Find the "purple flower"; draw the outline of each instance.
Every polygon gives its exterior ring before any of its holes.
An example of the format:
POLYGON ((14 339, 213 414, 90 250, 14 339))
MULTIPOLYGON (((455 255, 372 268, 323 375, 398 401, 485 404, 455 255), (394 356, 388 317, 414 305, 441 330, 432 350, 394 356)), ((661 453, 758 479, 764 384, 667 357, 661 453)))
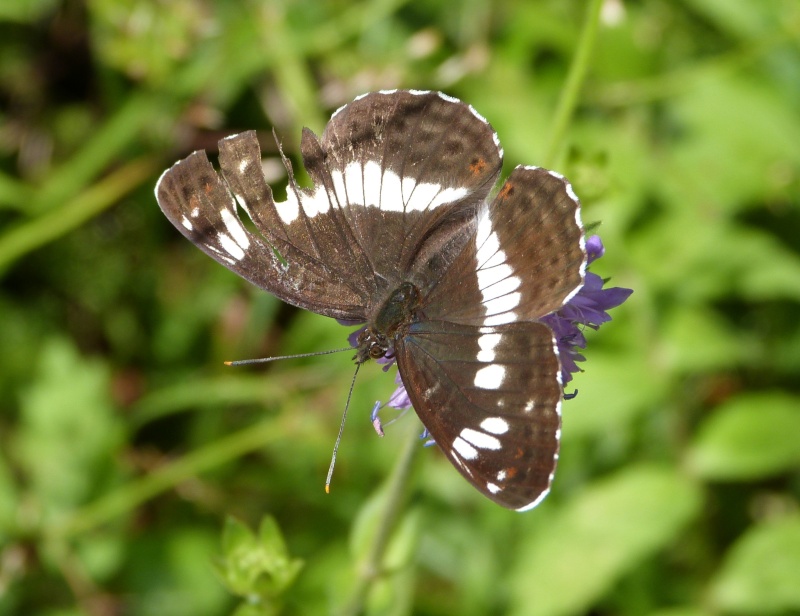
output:
MULTIPOLYGON (((554 332, 557 340, 562 368, 562 384, 566 385, 572 378, 572 374, 581 370, 576 362, 585 360, 578 350, 586 347, 586 340, 583 334, 583 328, 588 327, 597 330, 602 324, 612 319, 606 311, 620 305, 630 296, 633 291, 625 288, 615 287, 604 289, 605 281, 596 274, 586 271, 584 284, 580 291, 560 309, 543 317, 541 321, 547 324, 554 332)), ((602 257, 605 251, 599 236, 594 235, 586 239, 587 265, 602 257)))
POLYGON ((399 409, 403 409, 411 407, 412 403, 404 386, 398 370, 395 380, 397 387, 396 389, 387 402, 387 405, 393 408, 399 409))
MULTIPOLYGON (((562 371, 562 385, 566 385, 572 378, 572 374, 581 370, 576 363, 586 360, 578 350, 586 347, 586 340, 583 333, 585 326, 597 330, 602 324, 611 320, 608 310, 622 304, 631 294, 633 290, 619 287, 603 288, 605 281, 597 275, 587 271, 582 289, 559 309, 541 318, 553 331, 557 341, 562 371)), ((405 409, 412 406, 410 399, 398 372, 395 378, 397 388, 386 403, 373 409, 373 422, 378 422, 377 413, 384 405, 397 409, 405 409)), ((598 235, 594 235, 586 239, 587 266, 603 256, 605 249, 598 235)), ((394 353, 378 360, 386 372, 395 362, 394 353)), ((357 338, 364 327, 352 333, 348 338, 351 346, 357 346, 357 338)))

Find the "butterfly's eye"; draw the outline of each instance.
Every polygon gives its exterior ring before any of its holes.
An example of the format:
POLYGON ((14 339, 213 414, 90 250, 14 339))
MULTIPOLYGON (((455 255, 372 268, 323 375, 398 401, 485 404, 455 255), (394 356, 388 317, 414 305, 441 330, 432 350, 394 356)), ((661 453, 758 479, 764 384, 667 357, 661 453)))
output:
POLYGON ((372 359, 379 359, 385 355, 385 350, 381 346, 377 344, 373 344, 369 350, 369 354, 372 359))

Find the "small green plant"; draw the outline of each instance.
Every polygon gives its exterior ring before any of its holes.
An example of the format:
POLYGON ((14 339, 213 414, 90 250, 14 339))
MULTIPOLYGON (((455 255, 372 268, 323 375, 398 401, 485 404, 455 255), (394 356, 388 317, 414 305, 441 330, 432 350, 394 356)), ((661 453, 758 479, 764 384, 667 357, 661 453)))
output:
POLYGON ((281 613, 282 597, 295 580, 304 564, 302 560, 291 558, 282 534, 274 518, 267 516, 262 519, 257 535, 241 522, 232 517, 227 518, 222 537, 223 554, 214 565, 218 577, 231 593, 243 599, 234 612, 235 616, 265 616, 281 613))

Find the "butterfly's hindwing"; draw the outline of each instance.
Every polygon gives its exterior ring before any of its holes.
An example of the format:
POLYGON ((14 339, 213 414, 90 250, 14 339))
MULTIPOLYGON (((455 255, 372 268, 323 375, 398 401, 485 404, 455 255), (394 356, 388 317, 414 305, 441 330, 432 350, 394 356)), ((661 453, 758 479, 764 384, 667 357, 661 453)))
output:
POLYGON ((480 327, 439 322, 426 322, 413 325, 397 346, 397 355, 400 373, 415 410, 435 441, 458 470, 479 490, 492 500, 506 507, 523 510, 535 506, 547 492, 554 473, 559 448, 561 388, 559 376, 560 367, 551 330, 541 323, 517 323, 492 327, 480 327))
POLYGON ((425 301, 427 318, 481 326, 491 326, 520 321, 533 321, 559 308, 581 288, 585 274, 586 258, 578 201, 570 185, 562 176, 540 168, 519 166, 513 171, 490 206, 479 215, 474 237, 425 301), (447 300, 452 297, 464 298, 457 302, 447 300))

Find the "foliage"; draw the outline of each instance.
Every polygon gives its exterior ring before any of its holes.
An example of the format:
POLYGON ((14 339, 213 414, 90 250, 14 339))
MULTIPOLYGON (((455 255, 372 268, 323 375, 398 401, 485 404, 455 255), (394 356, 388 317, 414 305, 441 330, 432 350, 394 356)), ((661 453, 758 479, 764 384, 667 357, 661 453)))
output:
POLYGON ((274 519, 266 516, 261 523, 257 537, 244 525, 233 518, 227 519, 222 538, 224 556, 218 563, 215 570, 229 591, 245 600, 234 613, 238 616, 279 613, 280 609, 279 599, 294 581, 302 566, 302 561, 290 558, 288 554, 286 544, 274 519))
POLYGON ((800 5, 794 0, 605 0, 596 22, 587 17, 600 3, 574 0, 473 0, 463 3, 392 0, 247 0, 10 1, 0 7, 0 411, 0 613, 41 615, 404 614, 792 614, 800 612, 800 243, 800 5), (252 369, 224 367, 223 360, 339 348, 348 331, 330 320, 290 309, 224 270, 175 233, 156 207, 152 189, 161 171, 186 154, 239 130, 258 128, 277 198, 285 189, 271 132, 274 127, 297 170, 301 126, 320 132, 330 111, 365 91, 398 87, 440 89, 469 102, 493 123, 506 151, 506 174, 518 163, 551 165, 571 179, 608 250, 594 271, 636 291, 598 336, 589 331, 584 374, 575 375, 578 396, 564 404, 563 444, 553 494, 526 515, 502 510, 473 491, 435 450, 412 446, 419 428, 410 414, 376 438, 368 411, 395 388, 392 378, 373 365, 361 369, 330 495, 321 489, 353 366, 345 354, 288 361, 252 369))

